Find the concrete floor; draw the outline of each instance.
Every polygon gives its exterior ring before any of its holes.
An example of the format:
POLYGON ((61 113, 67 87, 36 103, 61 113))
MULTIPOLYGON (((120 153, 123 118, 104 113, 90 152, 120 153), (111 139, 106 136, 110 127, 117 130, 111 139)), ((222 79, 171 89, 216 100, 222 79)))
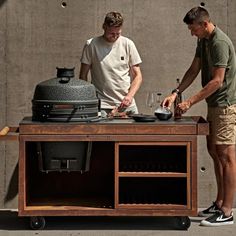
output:
POLYGON ((33 230, 29 229, 29 218, 19 218, 16 211, 0 211, 0 236, 28 236, 32 235, 47 236, 51 235, 64 236, 152 236, 156 235, 165 236, 205 236, 205 235, 209 236, 213 235, 216 236, 228 236, 235 235, 236 229, 236 222, 233 226, 213 227, 206 227, 198 226, 202 218, 196 217, 191 217, 191 226, 187 231, 183 230, 177 230, 175 227, 175 223, 173 217, 143 217, 139 218, 131 217, 46 217, 46 227, 42 230, 33 230))

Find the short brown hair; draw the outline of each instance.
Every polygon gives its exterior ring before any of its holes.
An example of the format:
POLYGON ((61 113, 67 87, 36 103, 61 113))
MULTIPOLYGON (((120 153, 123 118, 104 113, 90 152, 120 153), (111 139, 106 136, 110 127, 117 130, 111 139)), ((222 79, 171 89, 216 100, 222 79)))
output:
POLYGON ((105 17, 104 24, 105 25, 109 27, 119 27, 123 25, 123 19, 122 15, 118 12, 110 12, 108 13, 107 13, 105 17))

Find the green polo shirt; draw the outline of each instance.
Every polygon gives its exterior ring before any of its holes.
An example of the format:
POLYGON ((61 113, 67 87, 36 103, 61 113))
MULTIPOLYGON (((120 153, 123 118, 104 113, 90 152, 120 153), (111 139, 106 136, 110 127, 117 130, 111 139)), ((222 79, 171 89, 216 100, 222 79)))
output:
POLYGON ((208 106, 213 107, 219 107, 231 105, 236 103, 236 59, 234 46, 228 36, 221 30, 217 27, 215 27, 214 31, 209 39, 202 39, 198 40, 198 43, 195 56, 200 58, 201 62, 201 68, 202 86, 204 87, 212 78, 212 71, 213 67, 220 67, 226 69, 224 81, 222 87, 218 89, 218 90, 208 97, 206 99, 208 106))

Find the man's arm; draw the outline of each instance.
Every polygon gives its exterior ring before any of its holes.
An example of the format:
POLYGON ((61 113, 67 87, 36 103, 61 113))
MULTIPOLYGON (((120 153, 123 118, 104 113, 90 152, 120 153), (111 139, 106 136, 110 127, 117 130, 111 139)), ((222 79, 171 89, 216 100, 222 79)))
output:
POLYGON ((182 93, 185 89, 189 87, 195 79, 200 71, 201 66, 200 65, 200 58, 196 57, 195 56, 191 65, 184 75, 182 80, 181 81, 180 86, 178 88, 180 93, 182 93))
POLYGON ((208 82, 206 86, 205 86, 196 94, 185 101, 179 104, 178 107, 182 113, 185 113, 191 106, 208 97, 220 88, 223 84, 225 73, 225 68, 218 67, 214 67, 212 73, 212 80, 208 82))
POLYGON ((120 106, 121 107, 127 107, 131 104, 134 97, 136 93, 139 89, 142 82, 142 75, 141 70, 139 66, 140 65, 135 65, 130 68, 130 72, 132 76, 133 79, 132 80, 130 88, 128 93, 124 98, 120 106))
POLYGON ((79 80, 80 79, 87 81, 88 79, 88 73, 90 69, 90 65, 82 63, 81 64, 79 76, 79 80))
MULTIPOLYGON (((200 64, 200 58, 194 57, 194 58, 191 65, 184 75, 182 80, 181 83, 178 88, 179 90, 179 92, 183 92, 184 90, 190 86, 197 76, 199 72, 201 67, 200 64)), ((161 104, 162 104, 162 106, 168 107, 170 108, 172 104, 175 100, 177 96, 177 93, 174 93, 165 98, 161 104)))

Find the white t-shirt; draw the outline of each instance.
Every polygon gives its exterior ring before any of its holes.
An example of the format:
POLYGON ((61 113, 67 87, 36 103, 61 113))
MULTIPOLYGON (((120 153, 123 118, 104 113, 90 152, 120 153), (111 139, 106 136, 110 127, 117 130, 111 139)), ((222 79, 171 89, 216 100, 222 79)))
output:
MULTIPOLYGON (((107 109, 111 109, 120 104, 123 99, 127 94, 130 87, 131 82, 132 78, 129 72, 131 66, 139 64, 142 62, 138 52, 133 41, 125 37, 121 36, 113 43, 108 42, 102 37, 104 36, 100 36, 95 38, 89 39, 84 47, 81 59, 81 63, 91 65, 91 82, 97 88, 98 96, 101 100, 101 108, 107 109)), ((130 107, 136 106, 134 98, 130 107)))

